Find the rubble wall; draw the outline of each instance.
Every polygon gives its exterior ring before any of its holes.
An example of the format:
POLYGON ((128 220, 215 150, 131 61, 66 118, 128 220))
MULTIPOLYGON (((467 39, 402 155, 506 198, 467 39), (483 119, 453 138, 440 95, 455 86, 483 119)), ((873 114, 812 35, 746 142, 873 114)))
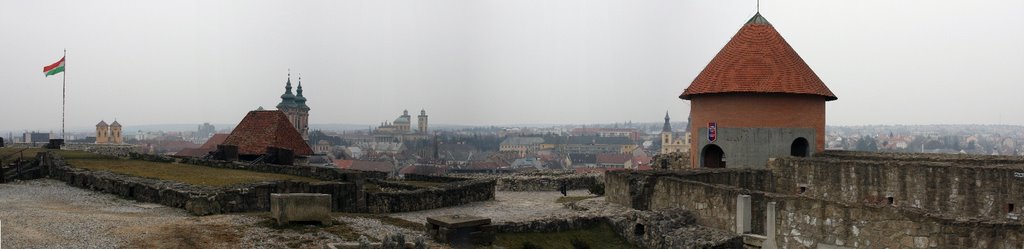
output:
MULTIPOLYGON (((768 166, 773 172, 776 193, 799 195, 842 203, 888 205, 923 209, 933 213, 969 218, 996 219, 1012 219, 1020 215, 1024 197, 1024 165, 1002 165, 982 166, 960 165, 962 159, 955 162, 936 162, 917 160, 846 160, 826 157, 816 158, 794 158, 788 157, 769 161, 768 166)), ((974 163, 994 164, 1006 161, 996 158, 996 161, 986 162, 975 159, 974 163)))
POLYGON ((389 213, 415 211, 454 206, 466 204, 471 202, 493 200, 494 198, 495 182, 493 179, 474 179, 448 183, 435 187, 392 192, 367 193, 366 198, 367 208, 370 213, 389 213))

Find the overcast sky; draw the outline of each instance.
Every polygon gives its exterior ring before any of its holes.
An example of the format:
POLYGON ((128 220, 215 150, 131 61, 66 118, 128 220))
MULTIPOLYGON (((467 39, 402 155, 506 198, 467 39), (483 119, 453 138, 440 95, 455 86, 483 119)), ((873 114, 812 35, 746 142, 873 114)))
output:
MULTIPOLYGON (((754 0, 695 1, 689 0, 584 0, 242 1, 0 1, 0 130, 60 129, 61 75, 43 78, 42 67, 58 60, 67 47, 67 127, 87 128, 102 120, 116 119, 126 125, 184 123, 237 123, 248 110, 277 105, 290 67, 293 79, 302 74, 312 123, 374 124, 393 119, 405 108, 414 113, 426 108, 432 123, 473 124, 659 122, 666 110, 679 120, 685 119, 689 106, 677 97, 755 11, 754 0)), ((827 104, 828 125, 887 124, 1024 124, 1024 1, 859 0, 855 1, 762 1, 760 10, 839 98, 827 104)))

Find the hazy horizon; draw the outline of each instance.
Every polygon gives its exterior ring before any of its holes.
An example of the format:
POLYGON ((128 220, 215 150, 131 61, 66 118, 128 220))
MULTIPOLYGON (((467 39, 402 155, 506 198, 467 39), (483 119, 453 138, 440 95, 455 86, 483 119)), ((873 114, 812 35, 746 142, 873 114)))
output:
MULTIPOLYGON (((40 130, 60 132, 61 77, 67 76, 67 127, 90 127, 101 120, 117 120, 127 126, 151 124, 237 123, 248 110, 277 105, 290 67, 293 85, 301 72, 312 124, 377 124, 395 119, 406 108, 414 115, 425 108, 431 123, 469 125, 556 124, 585 124, 660 121, 667 109, 675 120, 685 120, 689 105, 676 97, 755 11, 755 1, 618 1, 614 0, 520 1, 456 0, 420 1, 56 1, 7 1, 0 8, 0 66, 0 82, 6 90, 0 96, 0 131, 40 130), (43 78, 42 67, 58 60, 64 48, 68 49, 66 74, 43 78)), ((1024 75, 1018 72, 1024 65, 1024 1, 836 1, 762 1, 761 12, 840 99, 827 103, 827 125, 918 124, 992 124, 1023 125, 1024 75)))

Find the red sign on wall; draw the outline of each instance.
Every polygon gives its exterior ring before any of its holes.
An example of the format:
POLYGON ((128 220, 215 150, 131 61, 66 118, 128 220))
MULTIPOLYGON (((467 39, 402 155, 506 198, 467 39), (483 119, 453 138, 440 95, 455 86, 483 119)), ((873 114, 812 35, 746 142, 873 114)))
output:
POLYGON ((717 140, 717 123, 715 122, 709 122, 708 125, 708 138, 709 142, 713 142, 717 140))

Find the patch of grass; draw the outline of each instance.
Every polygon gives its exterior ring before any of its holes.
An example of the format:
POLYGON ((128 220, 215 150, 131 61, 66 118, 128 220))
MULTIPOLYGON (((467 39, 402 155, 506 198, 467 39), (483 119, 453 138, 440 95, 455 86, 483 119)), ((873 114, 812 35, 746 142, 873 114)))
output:
POLYGON ((190 184, 220 187, 246 183, 269 181, 292 180, 310 182, 320 182, 315 179, 289 175, 257 172, 242 170, 214 168, 187 164, 178 164, 118 159, 68 159, 68 163, 74 167, 100 171, 104 171, 141 177, 174 181, 190 184))
POLYGON ((630 244, 615 233, 609 225, 605 224, 601 224, 592 228, 560 232, 546 233, 533 232, 527 233, 497 234, 493 248, 522 248, 524 243, 530 243, 541 248, 550 249, 573 248, 573 240, 577 240, 598 248, 610 248, 635 249, 640 248, 630 244))
POLYGON ((198 185, 220 187, 246 183, 269 181, 292 180, 310 182, 317 182, 321 181, 311 178, 280 174, 257 172, 242 170, 215 168, 189 164, 167 163, 122 159, 105 156, 79 151, 58 151, 72 167, 81 168, 98 171, 104 171, 147 178, 166 180, 198 185))
POLYGON ((562 196, 564 197, 559 197, 556 201, 556 203, 567 203, 574 202, 587 199, 598 197, 599 196, 562 196))

